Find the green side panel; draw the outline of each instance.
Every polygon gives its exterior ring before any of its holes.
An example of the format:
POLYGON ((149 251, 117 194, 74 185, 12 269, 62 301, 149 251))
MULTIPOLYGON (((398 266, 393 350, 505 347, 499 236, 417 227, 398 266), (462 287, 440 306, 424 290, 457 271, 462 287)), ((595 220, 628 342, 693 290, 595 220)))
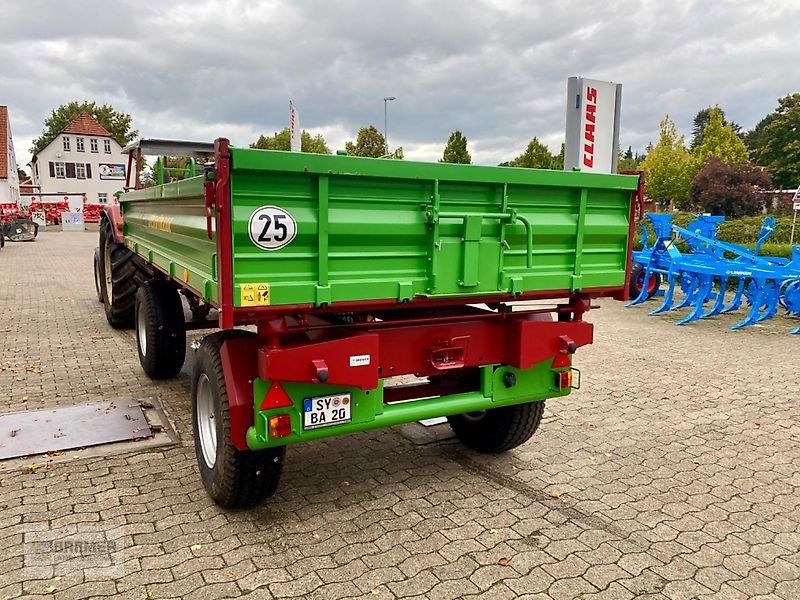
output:
POLYGON ((500 294, 623 286, 627 259, 630 201, 638 179, 632 176, 385 160, 233 148, 231 182, 233 211, 234 304, 239 307, 242 284, 269 284, 270 304, 320 304, 344 301, 375 300, 403 301, 417 296, 437 297, 500 294), (251 241, 248 220, 257 208, 274 205, 291 214, 297 225, 296 238, 278 250, 264 250, 251 241))
POLYGON ((124 220, 124 238, 127 246, 177 280, 200 292, 205 300, 219 302, 216 267, 216 233, 213 240, 208 238, 204 193, 204 176, 199 176, 176 182, 127 193, 119 199, 124 220))
POLYGON ((258 406, 269 389, 270 383, 257 377, 252 385, 256 402, 253 425, 247 430, 247 446, 253 450, 302 442, 416 421, 423 419, 466 413, 567 395, 570 390, 558 390, 555 386, 555 371, 550 367, 553 360, 549 359, 525 370, 520 370, 507 366, 482 366, 481 391, 463 393, 391 404, 383 404, 383 382, 374 390, 365 390, 320 384, 308 384, 280 382, 293 403, 291 407, 260 410, 258 406), (343 393, 351 393, 351 419, 349 423, 307 430, 303 429, 303 404, 305 399, 343 393), (268 432, 268 418, 280 414, 290 414, 292 434, 286 437, 271 439, 268 432), (516 375, 516 384, 509 389, 503 384, 503 377, 508 371, 516 375))

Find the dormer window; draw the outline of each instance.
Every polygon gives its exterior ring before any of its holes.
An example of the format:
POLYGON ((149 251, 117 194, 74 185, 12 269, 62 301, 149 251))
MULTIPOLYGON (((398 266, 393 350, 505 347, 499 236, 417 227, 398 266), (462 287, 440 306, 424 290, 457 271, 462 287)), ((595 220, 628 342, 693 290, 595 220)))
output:
POLYGON ((76 137, 76 150, 79 152, 83 152, 85 151, 84 144, 84 138, 82 137, 76 137))
POLYGON ((63 150, 67 152, 71 151, 70 144, 70 139, 68 136, 64 136, 62 142, 63 140, 63 150))

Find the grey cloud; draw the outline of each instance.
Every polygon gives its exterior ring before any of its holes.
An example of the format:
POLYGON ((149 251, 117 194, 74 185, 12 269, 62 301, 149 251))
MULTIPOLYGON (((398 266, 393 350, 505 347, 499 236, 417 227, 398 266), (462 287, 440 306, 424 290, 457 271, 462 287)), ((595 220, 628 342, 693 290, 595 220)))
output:
POLYGON ((517 155, 535 134, 556 150, 563 136, 566 77, 583 75, 622 82, 624 87, 622 144, 641 149, 656 139, 659 120, 668 112, 687 135, 696 110, 718 102, 735 121, 749 128, 775 107, 777 98, 797 90, 796 61, 800 7, 795 3, 612 1, 600 4, 547 1, 336 1, 135 2, 80 0, 60 3, 40 1, 7 5, 0 28, 0 53, 11 58, 0 72, 0 103, 9 104, 17 143, 37 136, 49 111, 63 102, 83 98, 110 103, 134 116, 135 125, 143 135, 197 138, 228 134, 237 144, 248 144, 259 132, 270 133, 285 126, 289 98, 300 107, 302 126, 332 133, 337 148, 363 124, 383 125, 383 96, 398 96, 390 106, 390 141, 405 146, 409 157, 435 160, 451 130, 460 128, 474 145, 473 158, 491 164, 517 155))

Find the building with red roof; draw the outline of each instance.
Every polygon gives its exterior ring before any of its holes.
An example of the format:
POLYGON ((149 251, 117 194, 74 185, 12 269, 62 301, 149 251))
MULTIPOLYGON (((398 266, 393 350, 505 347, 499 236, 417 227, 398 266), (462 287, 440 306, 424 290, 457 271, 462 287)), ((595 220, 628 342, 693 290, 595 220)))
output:
POLYGON ((122 148, 108 131, 89 112, 80 112, 50 143, 34 156, 31 162, 33 186, 42 194, 83 194, 89 204, 105 204, 113 202, 114 193, 122 189, 125 184, 127 163, 127 156, 122 154, 122 148))
POLYGON ((8 108, 4 105, 0 105, 0 204, 7 204, 12 203, 19 204, 19 184, 17 166, 10 123, 8 108))

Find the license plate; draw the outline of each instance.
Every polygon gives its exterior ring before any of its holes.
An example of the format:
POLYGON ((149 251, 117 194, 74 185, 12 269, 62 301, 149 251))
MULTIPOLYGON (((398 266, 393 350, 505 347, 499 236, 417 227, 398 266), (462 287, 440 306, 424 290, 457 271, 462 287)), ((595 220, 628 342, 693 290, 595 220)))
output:
POLYGON ((350 422, 351 420, 351 402, 350 393, 310 398, 304 399, 303 429, 307 430, 350 422))

